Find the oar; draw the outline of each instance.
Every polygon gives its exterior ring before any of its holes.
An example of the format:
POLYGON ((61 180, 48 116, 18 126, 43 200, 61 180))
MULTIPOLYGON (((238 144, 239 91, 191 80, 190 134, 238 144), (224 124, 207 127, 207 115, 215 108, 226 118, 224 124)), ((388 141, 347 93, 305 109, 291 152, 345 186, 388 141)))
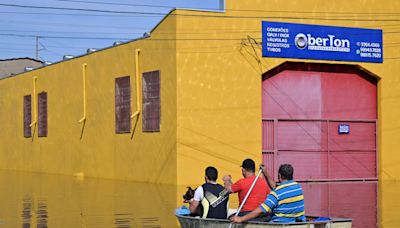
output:
MULTIPOLYGON (((248 191, 240 206, 238 210, 235 214, 235 216, 237 216, 241 210, 247 200, 247 199, 249 196, 257 181, 262 172, 262 167, 260 167, 260 170, 257 175, 248 191)), ((231 228, 233 224, 232 222, 231 222, 228 228, 231 228)))

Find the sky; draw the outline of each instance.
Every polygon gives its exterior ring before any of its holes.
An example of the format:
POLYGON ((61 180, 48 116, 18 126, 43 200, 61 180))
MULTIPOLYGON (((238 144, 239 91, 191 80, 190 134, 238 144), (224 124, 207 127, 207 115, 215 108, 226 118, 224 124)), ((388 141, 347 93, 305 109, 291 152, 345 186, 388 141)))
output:
POLYGON ((80 55, 85 53, 88 48, 102 48, 110 46, 116 41, 125 41, 140 37, 146 32, 149 32, 172 8, 211 9, 218 9, 220 0, 0 0, 0 59, 4 59, 25 57, 36 58, 36 43, 38 39, 38 58, 43 61, 54 62, 60 61, 64 55, 80 55), (120 12, 130 12, 128 13, 115 13, 120 12))

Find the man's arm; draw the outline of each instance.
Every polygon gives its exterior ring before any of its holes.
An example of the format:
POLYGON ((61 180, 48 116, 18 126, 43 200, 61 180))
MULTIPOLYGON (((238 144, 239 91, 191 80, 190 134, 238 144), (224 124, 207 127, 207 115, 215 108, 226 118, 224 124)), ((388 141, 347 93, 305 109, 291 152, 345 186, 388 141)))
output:
POLYGON ((277 185, 275 180, 273 180, 273 179, 269 174, 266 169, 266 167, 262 165, 262 170, 265 177, 267 181, 267 182, 271 189, 275 189, 277 185))
POLYGON ((195 213, 198 206, 199 206, 200 202, 203 198, 204 196, 204 192, 202 186, 199 186, 196 190, 194 194, 194 197, 190 200, 189 211, 190 209, 191 213, 195 213))
POLYGON ((248 214, 245 215, 241 217, 239 216, 234 216, 230 218, 231 222, 236 223, 241 223, 257 217, 263 212, 258 206, 257 208, 248 214))
POLYGON ((231 187, 232 183, 232 179, 231 175, 226 175, 223 177, 224 185, 225 189, 229 192, 231 193, 232 191, 231 187))
POLYGON ((198 206, 199 206, 200 202, 193 199, 190 201, 189 209, 191 213, 195 213, 198 206))
POLYGON ((268 195, 266 200, 258 207, 247 215, 241 217, 235 216, 231 218, 231 221, 235 223, 239 223, 244 222, 257 217, 262 213, 267 213, 271 214, 274 208, 278 205, 278 201, 277 196, 274 190, 273 189, 269 195, 268 195))

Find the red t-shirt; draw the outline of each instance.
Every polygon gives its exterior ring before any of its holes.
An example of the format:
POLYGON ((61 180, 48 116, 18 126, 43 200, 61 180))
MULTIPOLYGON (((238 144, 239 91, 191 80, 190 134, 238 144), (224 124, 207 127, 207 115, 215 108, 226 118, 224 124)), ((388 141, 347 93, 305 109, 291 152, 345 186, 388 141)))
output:
MULTIPOLYGON (((255 209, 263 203, 267 197, 267 195, 270 193, 270 189, 265 179, 264 178, 260 176, 257 181, 257 182, 253 188, 242 209, 241 212, 247 211, 251 211, 255 209)), ((238 192, 239 204, 240 205, 241 205, 256 176, 251 176, 249 177, 240 179, 235 183, 231 185, 231 188, 233 193, 238 192)))

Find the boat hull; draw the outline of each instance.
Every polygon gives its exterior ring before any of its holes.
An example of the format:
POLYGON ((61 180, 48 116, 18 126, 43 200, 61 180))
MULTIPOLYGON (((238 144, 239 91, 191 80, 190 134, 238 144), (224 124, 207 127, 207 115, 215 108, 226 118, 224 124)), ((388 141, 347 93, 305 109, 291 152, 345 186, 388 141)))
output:
MULTIPOLYGON (((234 224, 231 228, 280 228, 284 227, 291 228, 352 228, 352 220, 348 219, 334 218, 328 221, 313 221, 310 217, 311 221, 294 223, 277 223, 255 222, 244 223, 238 224, 234 224)), ((176 215, 182 228, 228 228, 230 224, 230 220, 214 219, 208 219, 198 218, 182 215, 176 215)))

